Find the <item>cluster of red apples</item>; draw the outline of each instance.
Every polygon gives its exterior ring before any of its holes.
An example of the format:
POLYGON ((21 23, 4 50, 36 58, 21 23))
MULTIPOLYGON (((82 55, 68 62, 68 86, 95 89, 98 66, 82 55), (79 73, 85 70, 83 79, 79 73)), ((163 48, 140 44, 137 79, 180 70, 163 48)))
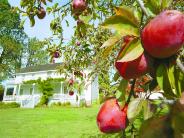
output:
MULTIPOLYGON (((144 53, 139 57, 133 61, 125 62, 116 61, 115 66, 121 76, 126 80, 133 79, 137 78, 149 73, 154 70, 153 62, 169 58, 177 54, 179 50, 184 44, 184 14, 178 11, 174 10, 167 10, 162 12, 154 18, 142 29, 141 34, 141 39, 142 45, 144 49, 144 53)), ((97 117, 97 123, 100 130, 105 133, 114 133, 123 131, 126 127, 127 123, 127 114, 128 102, 122 109, 115 98, 106 101, 101 107, 97 117)), ((134 36, 124 36, 124 45, 119 52, 122 52, 127 45, 134 39, 134 36)))

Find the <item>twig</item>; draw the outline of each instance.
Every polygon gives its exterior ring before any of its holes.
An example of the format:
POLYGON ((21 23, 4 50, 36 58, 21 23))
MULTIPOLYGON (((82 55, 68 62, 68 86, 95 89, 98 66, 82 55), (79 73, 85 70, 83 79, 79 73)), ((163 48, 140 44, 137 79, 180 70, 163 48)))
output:
POLYGON ((183 73, 184 73, 184 66, 180 60, 181 59, 177 59, 176 63, 179 68, 180 68, 183 73))
POLYGON ((150 16, 146 9, 142 0, 136 0, 137 2, 140 6, 145 15, 149 17, 150 16))
POLYGON ((136 79, 133 79, 130 92, 129 96, 126 102, 128 104, 130 102, 131 98, 134 94, 134 90, 136 79))

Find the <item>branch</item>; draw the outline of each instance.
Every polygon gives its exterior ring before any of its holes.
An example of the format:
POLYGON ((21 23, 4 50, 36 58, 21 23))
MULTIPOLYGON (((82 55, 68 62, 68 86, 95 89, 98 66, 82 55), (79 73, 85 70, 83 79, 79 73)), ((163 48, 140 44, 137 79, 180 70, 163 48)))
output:
POLYGON ((136 0, 137 2, 140 6, 145 15, 149 17, 150 16, 146 9, 142 0, 136 0))
POLYGON ((183 73, 184 73, 184 66, 180 60, 181 59, 177 59, 176 63, 179 68, 180 68, 183 73))

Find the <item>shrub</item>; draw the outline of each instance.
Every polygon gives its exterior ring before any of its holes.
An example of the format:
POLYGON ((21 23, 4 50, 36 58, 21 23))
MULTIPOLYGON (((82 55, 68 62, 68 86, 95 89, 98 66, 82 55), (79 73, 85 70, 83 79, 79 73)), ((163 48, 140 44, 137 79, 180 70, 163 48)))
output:
POLYGON ((51 104, 51 107, 67 107, 71 105, 71 103, 69 102, 62 103, 60 102, 55 102, 51 104))
POLYGON ((15 102, 8 103, 0 102, 0 109, 14 108, 19 108, 20 106, 21 105, 15 102))
POLYGON ((3 97, 4 89, 2 85, 0 85, 0 101, 4 100, 3 99, 3 97))

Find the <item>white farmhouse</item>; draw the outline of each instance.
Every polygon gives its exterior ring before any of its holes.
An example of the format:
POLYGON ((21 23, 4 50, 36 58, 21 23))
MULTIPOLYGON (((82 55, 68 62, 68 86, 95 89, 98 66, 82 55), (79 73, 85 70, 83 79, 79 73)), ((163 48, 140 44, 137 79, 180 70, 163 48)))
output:
MULTIPOLYGON (((41 80, 45 80, 48 78, 61 78, 65 76, 57 73, 56 67, 62 63, 53 63, 55 64, 50 64, 34 66, 24 68, 20 69, 20 71, 16 73, 16 77, 11 79, 7 80, 5 84, 5 89, 4 93, 3 102, 15 102, 20 103, 21 107, 30 108, 34 108, 39 102, 42 95, 38 87, 39 87, 38 84, 32 83, 34 84, 24 84, 23 82, 25 81, 41 79, 41 80)), ((59 102, 63 103, 65 102, 69 102, 74 106, 78 106, 82 100, 86 102, 89 106, 94 100, 97 100, 99 95, 98 88, 98 80, 97 76, 94 80, 86 79, 86 86, 80 96, 76 90, 73 95, 69 95, 69 91, 63 81, 55 83, 53 92, 54 92, 54 95, 50 98, 49 103, 50 104, 54 102, 59 102)), ((86 69, 85 73, 87 74, 88 72, 86 69)))

